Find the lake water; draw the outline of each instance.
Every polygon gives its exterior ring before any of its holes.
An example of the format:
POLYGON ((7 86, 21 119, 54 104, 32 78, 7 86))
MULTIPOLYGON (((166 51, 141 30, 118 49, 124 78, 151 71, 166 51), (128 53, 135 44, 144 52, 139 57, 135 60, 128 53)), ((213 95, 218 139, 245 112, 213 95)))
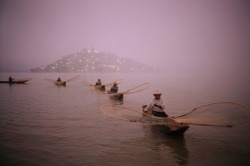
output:
POLYGON ((0 80, 6 80, 10 75, 15 78, 22 78, 29 77, 33 79, 24 85, 16 85, 0 84, 0 165, 16 165, 20 166, 39 165, 81 166, 86 165, 142 165, 146 166, 157 165, 225 165, 229 166, 242 165, 250 165, 250 125, 230 128, 223 127, 191 125, 183 136, 173 136, 164 134, 157 130, 153 126, 132 122, 119 120, 106 115, 101 112, 99 107, 103 104, 117 103, 106 96, 92 91, 80 82, 84 80, 94 84, 99 77, 104 84, 120 79, 125 80, 119 86, 119 91, 125 91, 143 83, 150 83, 150 88, 134 94, 125 95, 122 102, 137 104, 140 110, 142 104, 147 104, 153 99, 152 92, 156 89, 160 89, 167 106, 166 112, 172 115, 179 115, 187 112, 198 105, 221 101, 231 101, 243 104, 250 108, 250 78, 246 76, 190 75, 150 74, 132 74, 126 73, 118 74, 82 74, 78 81, 68 83, 66 87, 59 87, 44 80, 44 78, 55 79, 60 76, 62 80, 67 80, 77 74, 71 73, 66 74, 50 73, 0 73, 0 80))

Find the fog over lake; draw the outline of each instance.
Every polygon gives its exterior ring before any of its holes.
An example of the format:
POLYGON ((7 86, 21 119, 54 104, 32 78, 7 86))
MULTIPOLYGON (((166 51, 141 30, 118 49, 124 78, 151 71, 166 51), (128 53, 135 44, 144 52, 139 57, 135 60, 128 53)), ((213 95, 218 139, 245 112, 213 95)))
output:
POLYGON ((171 73, 178 73, 182 72, 189 73, 231 73, 236 74, 249 72, 250 67, 249 63, 250 43, 250 31, 249 16, 250 6, 248 1, 240 0, 235 1, 233 0, 224 1, 210 0, 201 1, 197 0, 185 1, 159 0, 125 0, 70 0, 1 0, 0 5, 0 71, 28 71, 32 68, 45 66, 61 58, 66 55, 78 52, 85 48, 94 48, 101 51, 112 53, 124 58, 130 58, 171 73))

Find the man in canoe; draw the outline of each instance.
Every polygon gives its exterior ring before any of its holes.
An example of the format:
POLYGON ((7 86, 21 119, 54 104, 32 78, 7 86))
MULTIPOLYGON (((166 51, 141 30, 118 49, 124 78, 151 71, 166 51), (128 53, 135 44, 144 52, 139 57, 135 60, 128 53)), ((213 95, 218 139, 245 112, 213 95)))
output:
POLYGON ((157 90, 153 93, 154 97, 154 98, 150 104, 146 106, 145 104, 143 107, 143 111, 144 113, 153 114, 154 116, 161 117, 167 117, 169 116, 165 113, 164 108, 165 110, 165 104, 164 102, 161 98, 161 92, 158 90, 157 90))
POLYGON ((111 93, 118 93, 118 87, 116 81, 112 86, 110 90, 111 93))
POLYGON ((57 82, 61 82, 61 78, 59 77, 58 76, 57 82))
POLYGON ((12 83, 14 79, 10 76, 9 79, 9 83, 12 83))

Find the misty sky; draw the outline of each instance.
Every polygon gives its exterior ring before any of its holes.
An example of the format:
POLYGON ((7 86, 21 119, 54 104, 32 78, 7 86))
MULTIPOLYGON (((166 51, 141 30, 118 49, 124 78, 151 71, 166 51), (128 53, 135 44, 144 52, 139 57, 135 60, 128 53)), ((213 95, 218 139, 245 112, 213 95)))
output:
POLYGON ((250 68, 250 3, 246 0, 144 0, 0 0, 0 71, 13 71, 28 70, 31 68, 45 66, 61 58, 66 55, 80 51, 84 48, 95 48, 100 51, 113 53, 124 58, 130 58, 161 69, 172 72, 182 71, 189 72, 219 72, 229 72, 233 71, 240 72, 248 72, 250 68))

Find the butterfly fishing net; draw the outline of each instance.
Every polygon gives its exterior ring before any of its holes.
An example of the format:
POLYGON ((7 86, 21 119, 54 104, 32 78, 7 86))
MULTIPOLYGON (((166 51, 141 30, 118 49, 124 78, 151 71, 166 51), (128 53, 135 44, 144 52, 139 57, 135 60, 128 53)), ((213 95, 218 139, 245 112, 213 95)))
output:
MULTIPOLYGON (((249 124, 250 114, 248 108, 243 105, 237 103, 229 102, 219 102, 217 103, 212 103, 199 106, 194 108, 190 111, 184 114, 174 117, 174 119, 180 122, 196 125, 218 126, 227 127, 231 127, 249 124)), ((126 105, 122 104, 105 104, 100 107, 100 109, 103 113, 111 117, 122 120, 126 120, 134 122, 149 123, 154 124, 164 123, 164 120, 162 118, 158 118, 151 115, 143 115, 143 112, 140 106, 131 104, 126 105)))
POLYGON ((190 111, 185 114, 178 116, 174 117, 177 119, 185 123, 191 124, 204 125, 224 126, 229 127, 237 126, 241 125, 245 125, 249 123, 249 111, 247 107, 238 103, 228 102, 219 102, 215 103, 212 103, 199 106, 194 108, 190 111))

